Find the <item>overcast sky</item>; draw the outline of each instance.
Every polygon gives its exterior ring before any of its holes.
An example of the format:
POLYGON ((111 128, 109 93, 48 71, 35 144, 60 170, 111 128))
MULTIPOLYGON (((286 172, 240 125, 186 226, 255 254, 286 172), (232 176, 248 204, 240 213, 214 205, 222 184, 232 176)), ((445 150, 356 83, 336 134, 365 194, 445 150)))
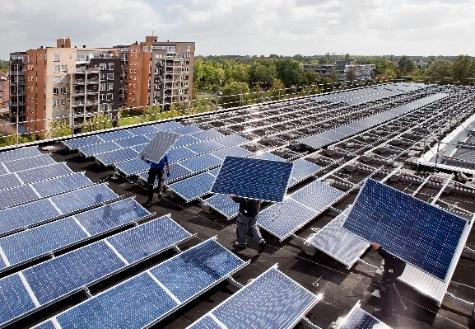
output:
POLYGON ((44 46, 54 46, 57 37, 70 36, 74 44, 95 47, 128 44, 143 38, 154 30, 161 40, 196 41, 196 54, 206 55, 237 54, 248 55, 261 54, 306 55, 332 53, 342 54, 346 53, 368 55, 373 54, 442 55, 475 54, 475 0, 78 0, 0 0, 0 58, 7 59, 10 52, 44 46))

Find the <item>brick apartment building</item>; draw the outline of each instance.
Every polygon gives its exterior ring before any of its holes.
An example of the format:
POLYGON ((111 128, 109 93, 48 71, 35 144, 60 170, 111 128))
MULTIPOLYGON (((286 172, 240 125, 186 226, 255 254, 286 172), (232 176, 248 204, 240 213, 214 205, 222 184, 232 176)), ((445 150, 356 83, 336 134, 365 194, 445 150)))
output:
POLYGON ((146 37, 146 42, 110 48, 102 48, 72 47, 70 38, 58 39, 56 47, 43 47, 10 54, 10 122, 16 122, 18 117, 20 132, 47 132, 53 120, 63 120, 77 128, 81 127, 85 121, 100 112, 110 113, 115 120, 120 107, 133 107, 160 104, 166 106, 172 102, 183 102, 191 100, 192 94, 194 43, 166 42, 158 42, 156 37, 146 37))

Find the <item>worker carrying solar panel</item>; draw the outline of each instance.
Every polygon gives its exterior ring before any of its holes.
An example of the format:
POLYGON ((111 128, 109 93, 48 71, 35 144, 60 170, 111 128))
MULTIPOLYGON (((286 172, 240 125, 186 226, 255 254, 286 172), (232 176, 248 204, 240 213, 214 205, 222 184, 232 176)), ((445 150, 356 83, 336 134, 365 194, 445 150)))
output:
POLYGON ((247 236, 249 235, 252 239, 258 243, 258 252, 260 253, 264 250, 266 243, 261 234, 258 226, 257 225, 257 216, 260 210, 261 205, 261 201, 239 197, 234 195, 230 195, 234 202, 239 203, 239 213, 236 222, 236 230, 237 240, 234 244, 234 248, 238 250, 244 250, 247 246, 247 236))
POLYGON ((170 167, 167 154, 157 163, 153 162, 144 158, 141 159, 150 164, 150 168, 148 172, 147 186, 148 194, 148 198, 146 204, 151 204, 153 200, 154 193, 157 192, 158 196, 158 200, 160 200, 163 186, 164 182, 164 176, 165 170, 168 177, 170 176, 170 167), (154 187, 156 180, 158 184, 156 190, 154 187))
POLYGON ((387 320, 392 316, 394 307, 396 303, 400 303, 403 308, 406 306, 402 303, 399 292, 395 285, 397 278, 401 276, 405 268, 405 262, 396 257, 384 250, 380 244, 376 243, 371 243, 372 249, 377 251, 384 260, 384 268, 382 278, 380 284, 380 293, 381 301, 380 308, 376 310, 375 315, 381 320, 387 320))

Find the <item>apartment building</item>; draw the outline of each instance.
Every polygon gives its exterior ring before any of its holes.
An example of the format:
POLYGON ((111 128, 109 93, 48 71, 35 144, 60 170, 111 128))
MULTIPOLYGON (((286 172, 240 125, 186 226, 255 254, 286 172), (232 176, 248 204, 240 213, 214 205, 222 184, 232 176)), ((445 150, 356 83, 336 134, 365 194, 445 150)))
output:
POLYGON ((312 72, 324 77, 331 79, 334 79, 339 82, 345 82, 351 74, 354 78, 354 80, 368 80, 374 78, 376 66, 373 64, 354 64, 354 62, 350 60, 338 60, 333 64, 303 64, 304 71, 308 72, 312 72))
POLYGON ((195 46, 194 42, 159 42, 157 36, 146 36, 145 41, 130 45, 127 52, 127 107, 137 107, 158 104, 165 108, 176 102, 189 102, 192 98, 194 55, 195 46))
POLYGON ((11 122, 16 122, 18 115, 18 121, 21 122, 25 121, 25 71, 24 67, 25 63, 26 52, 16 52, 10 54, 9 65, 9 71, 10 99, 9 109, 10 119, 11 122))

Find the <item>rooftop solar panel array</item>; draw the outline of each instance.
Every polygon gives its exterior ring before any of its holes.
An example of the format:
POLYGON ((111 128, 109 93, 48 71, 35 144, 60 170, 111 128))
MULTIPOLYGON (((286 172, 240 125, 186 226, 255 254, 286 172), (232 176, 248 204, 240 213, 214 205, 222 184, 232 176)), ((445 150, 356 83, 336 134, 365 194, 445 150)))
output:
POLYGON ((0 280, 0 290, 7 292, 0 296, 1 303, 10 309, 9 313, 2 312, 0 319, 0 325, 4 324, 63 298, 74 292, 82 289, 127 267, 164 251, 190 238, 191 234, 167 216, 159 218, 104 239, 27 269, 8 278, 0 280), (27 300, 34 301, 33 305, 29 302, 26 307, 18 307, 15 302, 7 298, 8 293, 12 293, 11 280, 15 277, 22 278, 22 285, 17 285, 17 288, 25 287, 17 291, 22 294, 29 290, 23 297, 27 300))
POLYGON ((353 232, 367 240, 381 244, 384 249, 403 260, 416 266, 440 279, 445 281, 462 233, 468 222, 463 219, 373 180, 369 179, 361 190, 343 227, 353 232))
POLYGON ((193 172, 197 173, 202 172, 219 166, 223 163, 221 159, 211 154, 206 154, 184 160, 180 161, 179 164, 184 167, 193 172))
POLYGON ((373 328, 376 329, 391 329, 390 327, 372 315, 360 308, 359 303, 357 303, 352 309, 349 314, 345 317, 343 322, 337 329, 369 329, 373 328))
POLYGON ((189 327, 189 329, 214 328, 222 328, 237 329, 260 328, 285 329, 294 327, 318 301, 318 297, 309 291, 280 271, 276 267, 272 267, 252 281, 189 327))
POLYGON ((54 178, 71 174, 73 171, 68 167, 66 163, 55 163, 50 165, 34 168, 27 170, 16 172, 16 174, 21 180, 25 184, 33 183, 54 178))
POLYGON ((121 149, 121 148, 118 144, 113 141, 106 141, 108 142, 103 142, 95 144, 92 144, 80 147, 78 149, 80 153, 87 157, 91 157, 99 154, 121 149))
POLYGON ((212 187, 216 177, 209 173, 205 172, 204 173, 182 180, 172 184, 168 185, 168 188, 183 199, 186 202, 190 202, 195 200, 205 195, 210 193, 212 187))
POLYGON ((246 265, 247 264, 213 239, 210 239, 181 253, 176 256, 117 285, 56 316, 55 320, 64 328, 74 327, 89 328, 108 328, 117 327, 140 328, 154 324, 222 281, 246 265))
POLYGON ((293 161, 293 169, 292 169, 290 185, 292 186, 297 184, 314 175, 320 171, 321 167, 313 163, 303 159, 300 159, 293 161))
POLYGON ((234 194, 242 197, 266 201, 272 201, 281 202, 286 191, 292 169, 292 163, 286 162, 264 160, 249 158, 231 157, 227 157, 224 162, 213 186, 212 192, 223 194, 234 194))
POLYGON ((18 177, 15 173, 7 174, 9 173, 1 175, 0 176, 0 190, 4 190, 22 185, 23 185, 23 183, 18 177))
POLYGON ((3 152, 0 153, 0 162, 8 162, 20 159, 38 156, 42 154, 41 153, 37 147, 33 146, 28 146, 30 147, 23 147, 3 152))
POLYGON ((93 182, 82 173, 76 173, 72 174, 34 183, 31 185, 40 197, 43 198, 66 192, 75 190, 93 184, 93 182))
POLYGON ((103 164, 103 165, 108 166, 113 165, 120 162, 136 158, 138 156, 138 152, 137 152, 131 148, 126 148, 124 149, 120 149, 113 151, 95 155, 96 160, 103 164))
POLYGON ((47 165, 54 164, 55 160, 51 156, 47 154, 44 154, 33 157, 29 157, 28 160, 20 159, 2 163, 11 173, 30 169, 47 165))

